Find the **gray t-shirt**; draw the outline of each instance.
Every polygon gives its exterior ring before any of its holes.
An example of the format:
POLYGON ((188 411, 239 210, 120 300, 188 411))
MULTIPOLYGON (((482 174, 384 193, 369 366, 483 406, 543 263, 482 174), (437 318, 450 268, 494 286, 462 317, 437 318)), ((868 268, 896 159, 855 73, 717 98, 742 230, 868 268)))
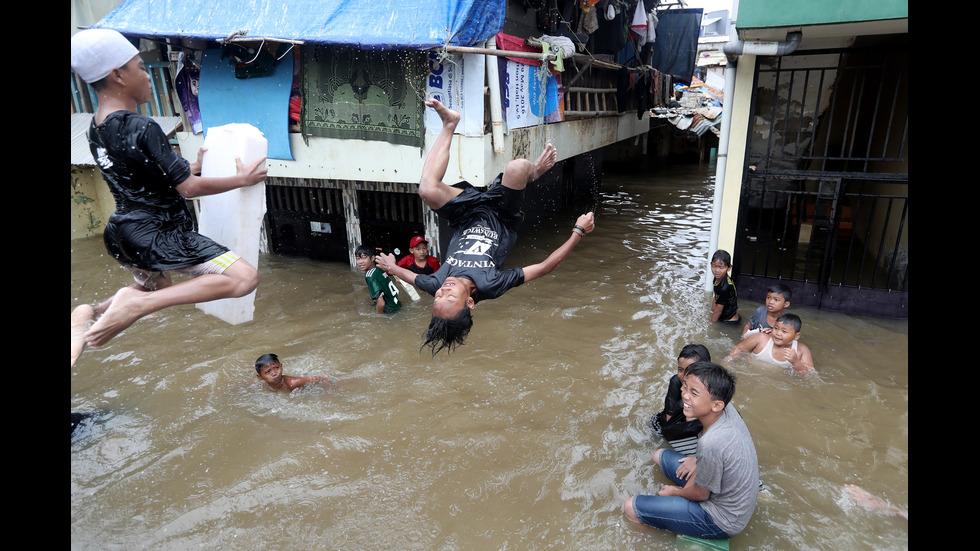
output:
POLYGON ((747 525, 755 509, 759 490, 759 474, 757 453, 749 431, 733 404, 729 403, 722 415, 700 438, 697 456, 697 471, 693 483, 712 492, 707 500, 699 503, 716 525, 732 537, 741 532, 747 525))

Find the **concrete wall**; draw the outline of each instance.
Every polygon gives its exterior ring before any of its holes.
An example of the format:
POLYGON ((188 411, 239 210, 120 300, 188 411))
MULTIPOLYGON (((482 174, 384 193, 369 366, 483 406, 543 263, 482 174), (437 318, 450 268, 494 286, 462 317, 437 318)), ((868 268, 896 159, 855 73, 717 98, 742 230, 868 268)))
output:
MULTIPOLYGON (((447 182, 467 181, 476 186, 487 186, 505 167, 508 162, 516 158, 535 158, 548 142, 556 147, 560 161, 645 133, 649 128, 648 116, 639 121, 634 113, 625 113, 621 116, 571 121, 512 130, 505 137, 505 148, 502 154, 494 154, 491 134, 475 137, 454 136, 448 170, 445 178, 447 182)), ((268 159, 269 176, 323 180, 324 187, 338 187, 328 182, 346 180, 418 184, 425 158, 436 138, 436 134, 427 134, 424 150, 377 141, 350 140, 310 137, 307 144, 300 134, 290 134, 293 161, 268 159)), ((203 143, 203 136, 180 131, 177 135, 183 155, 190 160, 203 143)))
POLYGON ((740 0, 736 27, 740 30, 752 28, 816 25, 908 18, 908 0, 881 0, 867 1, 845 0, 824 0, 817 2, 798 0, 740 0))
POLYGON ((114 200, 99 172, 95 167, 87 167, 71 166, 70 171, 71 188, 70 229, 70 240, 82 239, 101 234, 109 217, 115 209, 114 200))

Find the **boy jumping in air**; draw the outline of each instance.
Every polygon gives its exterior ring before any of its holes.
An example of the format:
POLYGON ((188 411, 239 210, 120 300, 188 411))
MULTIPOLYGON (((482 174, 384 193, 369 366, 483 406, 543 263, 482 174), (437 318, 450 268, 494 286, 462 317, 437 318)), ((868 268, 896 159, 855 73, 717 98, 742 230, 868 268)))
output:
POLYGON ((71 67, 96 90, 100 101, 88 133, 91 151, 115 199, 116 209, 106 225, 103 238, 108 252, 133 273, 135 284, 120 289, 112 298, 100 304, 79 306, 71 314, 71 363, 73 367, 85 346, 100 347, 140 318, 170 306, 245 296, 256 288, 259 281, 257 270, 229 249, 196 232, 184 199, 214 194, 259 183, 266 179, 265 158, 245 167, 238 161, 238 175, 220 178, 201 178, 199 174, 203 150, 198 152, 197 162, 189 163, 172 150, 161 128, 151 118, 137 114, 137 106, 152 99, 151 79, 135 47, 117 31, 89 28, 71 38, 71 67), (173 285, 170 270, 181 272, 194 279, 173 285))

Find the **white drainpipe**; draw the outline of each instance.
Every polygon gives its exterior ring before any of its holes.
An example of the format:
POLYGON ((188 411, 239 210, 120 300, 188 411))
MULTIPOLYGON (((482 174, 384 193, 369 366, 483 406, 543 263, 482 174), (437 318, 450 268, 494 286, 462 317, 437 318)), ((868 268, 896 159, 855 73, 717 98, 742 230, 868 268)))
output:
MULTIPOLYGON (((487 56, 486 61, 486 72, 490 95, 490 107, 492 131, 492 139, 493 149, 495 154, 500 154, 504 152, 503 120, 500 97, 499 80, 499 74, 497 60, 495 56, 487 56)), ((495 39, 491 38, 485 42, 486 49, 496 49, 495 39)))

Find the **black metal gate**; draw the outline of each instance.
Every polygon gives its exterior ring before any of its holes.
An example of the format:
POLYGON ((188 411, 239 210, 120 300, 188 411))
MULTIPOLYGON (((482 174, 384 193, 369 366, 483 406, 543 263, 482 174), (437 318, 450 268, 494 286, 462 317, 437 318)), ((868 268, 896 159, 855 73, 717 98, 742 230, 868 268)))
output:
POLYGON ((792 56, 758 58, 756 69, 756 86, 736 238, 735 267, 741 295, 762 300, 770 284, 779 281, 793 288, 793 303, 840 311, 900 317, 908 316, 908 206, 907 37, 890 37, 877 44, 860 44, 850 49, 801 52, 792 56))

